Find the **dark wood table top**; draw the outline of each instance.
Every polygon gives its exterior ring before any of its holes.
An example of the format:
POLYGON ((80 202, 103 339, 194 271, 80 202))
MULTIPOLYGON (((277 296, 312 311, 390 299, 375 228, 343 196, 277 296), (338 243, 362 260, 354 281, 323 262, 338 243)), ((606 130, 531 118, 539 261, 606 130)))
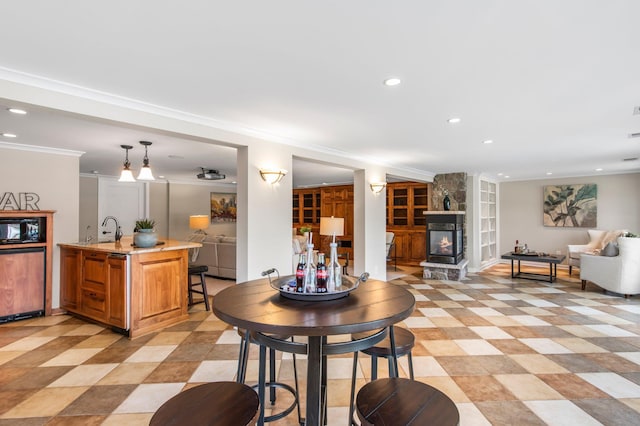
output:
POLYGON ((410 316, 415 307, 415 298, 408 290, 400 286, 376 280, 369 280, 360 284, 358 288, 342 298, 328 301, 303 301, 287 299, 269 285, 268 279, 260 279, 228 287, 220 292, 214 297, 213 312, 222 320, 230 324, 257 332, 304 336, 323 336, 354 333, 386 327, 396 323, 410 316))
POLYGON ((535 262, 556 263, 560 263, 565 260, 565 255, 554 255, 539 253, 533 253, 525 254, 510 252, 501 255, 501 259, 522 260, 527 260, 535 262))

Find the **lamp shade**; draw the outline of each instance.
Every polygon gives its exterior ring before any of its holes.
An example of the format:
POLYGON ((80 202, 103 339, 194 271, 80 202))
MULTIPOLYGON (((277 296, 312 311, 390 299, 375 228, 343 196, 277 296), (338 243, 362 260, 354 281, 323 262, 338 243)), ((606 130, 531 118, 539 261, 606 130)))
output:
POLYGON ((333 217, 320 217, 320 235, 340 236, 344 236, 344 218, 337 218, 333 217))
POLYGON ((207 215, 191 215, 189 218, 189 227, 192 229, 196 229, 203 230, 208 228, 209 226, 209 216, 207 215))

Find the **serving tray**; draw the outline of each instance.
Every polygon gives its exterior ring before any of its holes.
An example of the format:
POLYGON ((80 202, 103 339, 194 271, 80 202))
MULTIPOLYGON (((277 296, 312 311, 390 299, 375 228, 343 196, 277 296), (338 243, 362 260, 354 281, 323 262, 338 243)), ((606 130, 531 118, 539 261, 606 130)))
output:
POLYGON ((305 301, 325 301, 338 299, 347 296, 349 293, 357 288, 360 282, 366 280, 361 277, 354 277, 342 275, 342 285, 337 291, 324 293, 299 293, 289 290, 291 288, 289 285, 290 282, 295 282, 295 275, 289 275, 276 278, 270 279, 270 283, 271 287, 280 292, 281 296, 289 299, 305 301))

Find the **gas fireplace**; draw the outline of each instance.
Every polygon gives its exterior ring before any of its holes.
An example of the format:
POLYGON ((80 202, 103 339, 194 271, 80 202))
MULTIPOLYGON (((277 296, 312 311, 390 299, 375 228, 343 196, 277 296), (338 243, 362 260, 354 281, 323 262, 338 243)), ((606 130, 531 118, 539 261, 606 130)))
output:
POLYGON ((427 212, 426 216, 427 236, 426 240, 427 246, 427 262, 434 263, 453 264, 457 264, 463 259, 464 253, 463 223, 464 213, 446 212, 427 212))

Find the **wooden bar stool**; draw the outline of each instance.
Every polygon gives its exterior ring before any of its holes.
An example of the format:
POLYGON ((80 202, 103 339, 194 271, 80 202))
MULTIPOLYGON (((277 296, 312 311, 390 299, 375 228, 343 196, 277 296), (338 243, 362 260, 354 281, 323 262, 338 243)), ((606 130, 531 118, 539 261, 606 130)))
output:
POLYGON ((206 283, 205 273, 208 272, 208 266, 204 265, 188 265, 188 294, 189 306, 199 303, 204 303, 207 311, 211 309, 210 308, 207 290, 206 283), (203 301, 193 301, 193 293, 201 294, 203 297, 203 301), (192 276, 200 276, 200 282, 192 282, 192 276), (199 286, 202 288, 200 290, 194 289, 193 286, 199 286))
POLYGON ((213 426, 245 426, 253 422, 258 412, 259 404, 258 394, 250 387, 236 382, 214 382, 197 386, 182 392, 165 402, 156 412, 151 419, 150 426, 206 425, 213 426))
MULTIPOLYGON (((246 370, 248 361, 249 347, 250 343, 254 343, 258 344, 260 349, 259 368, 259 383, 251 388, 258 390, 259 400, 261 402, 260 415, 258 424, 275 421, 285 417, 295 408, 297 408, 298 422, 302 424, 300 407, 299 402, 299 395, 297 371, 295 354, 293 354, 294 378, 295 389, 288 385, 276 381, 276 350, 270 346, 269 351, 269 382, 266 381, 266 346, 252 340, 250 330, 237 329, 237 333, 242 337, 238 361, 237 374, 237 382, 244 383, 246 378, 246 370), (293 395, 294 400, 290 406, 279 413, 264 417, 264 389, 269 387, 271 405, 274 405, 276 401, 276 389, 278 388, 286 390, 293 395)), ((269 339, 285 342, 289 339, 293 342, 292 336, 273 335, 269 335, 269 339)))
POLYGON ((358 392, 356 401, 357 413, 362 426, 379 425, 410 426, 432 425, 445 426, 455 426, 459 424, 459 412, 454 402, 447 396, 437 389, 424 383, 404 378, 386 378, 373 381, 367 384, 358 392))
MULTIPOLYGON (((371 356, 371 380, 375 381, 377 378, 378 357, 387 358, 389 371, 389 377, 398 377, 397 364, 397 357, 407 355, 409 367, 409 375, 412 381, 414 378, 414 373, 412 355, 411 351, 415 344, 415 337, 412 332, 404 328, 391 326, 388 336, 378 343, 360 351, 371 356), (392 349, 395 344, 395 351, 392 349), (391 344, 393 338, 394 345, 391 344)), ((356 380, 358 352, 354 352, 352 378, 350 400, 350 419, 353 418, 354 399, 356 380)), ((359 340, 372 333, 357 333, 352 335, 352 340, 359 340)))

